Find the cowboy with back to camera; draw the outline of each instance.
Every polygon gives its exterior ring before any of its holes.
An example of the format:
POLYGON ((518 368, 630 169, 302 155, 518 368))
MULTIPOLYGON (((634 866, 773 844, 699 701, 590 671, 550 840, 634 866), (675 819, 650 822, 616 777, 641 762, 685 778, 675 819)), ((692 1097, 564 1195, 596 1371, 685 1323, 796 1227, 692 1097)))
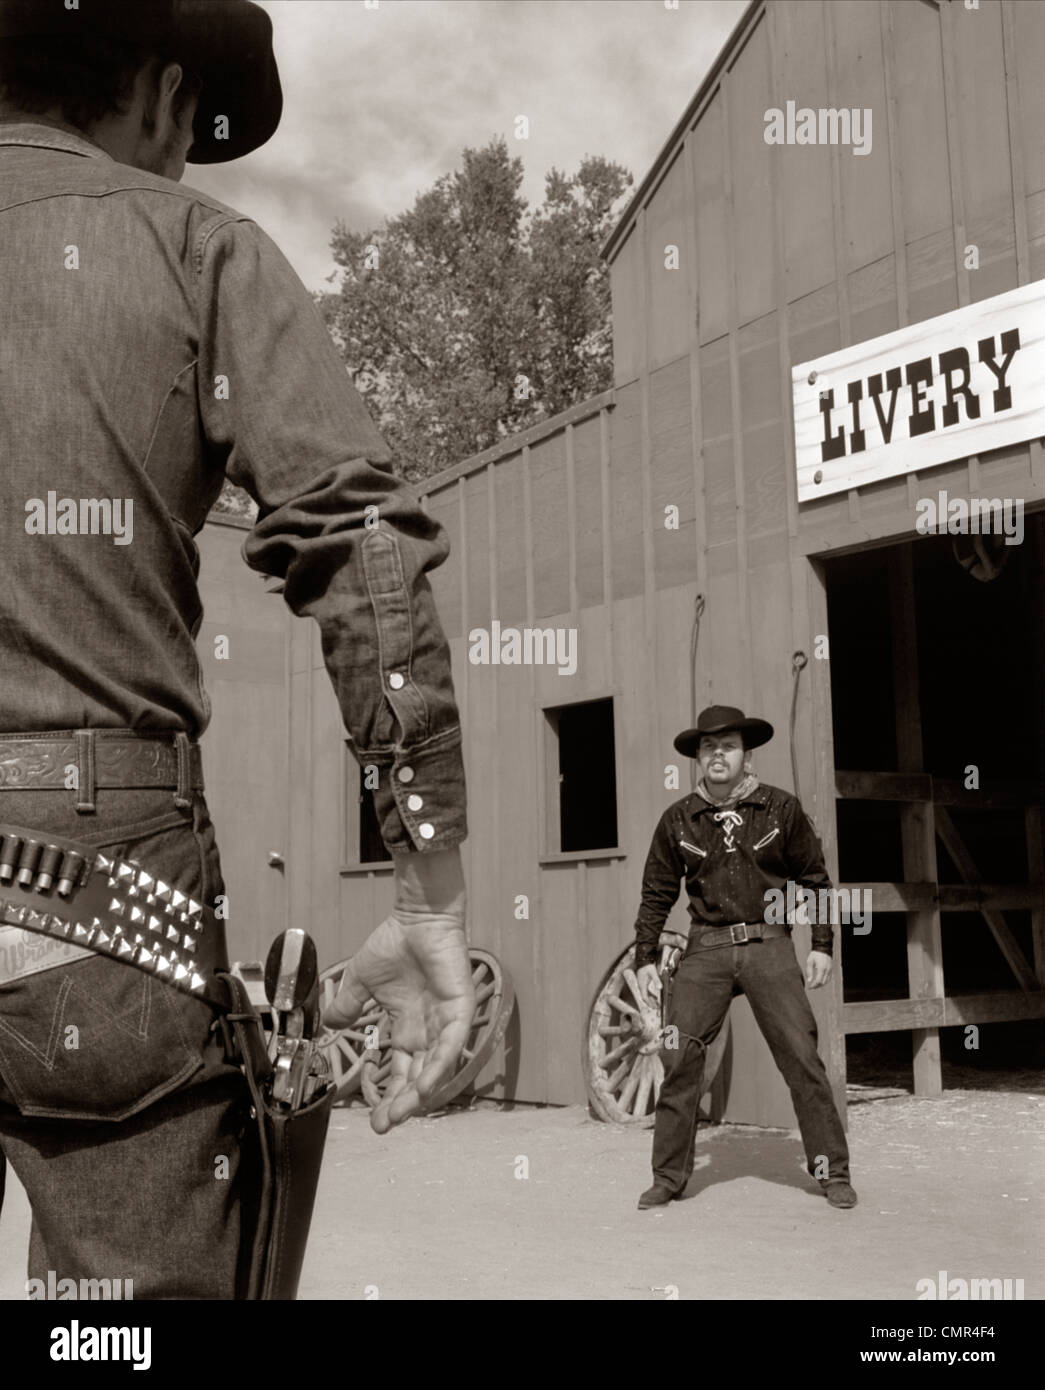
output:
MULTIPOLYGON (((0 825, 29 828, 11 873, 35 875, 40 836, 88 845, 144 895, 122 920, 78 923, 77 946, 40 939, 49 956, 0 954, 0 1153, 18 1174, 32 1205, 29 1276, 132 1280, 135 1298, 252 1299, 259 1156, 250 1092, 209 991, 229 970, 223 921, 213 909, 225 890, 203 786, 199 739, 211 717, 195 642, 202 622, 196 537, 228 478, 252 495, 259 513, 242 551, 250 567, 281 580, 291 610, 314 618, 353 754, 379 770, 374 809, 395 867, 393 907, 352 958, 323 1021, 344 1028, 373 996, 391 1016, 392 1079, 370 1122, 379 1134, 418 1112, 455 1066, 474 1012, 459 845, 466 835, 464 776, 449 654, 425 572, 447 558, 447 537, 391 468, 389 451, 369 417, 309 295, 276 246, 250 218, 180 183, 186 164, 237 160, 267 142, 281 121, 282 95, 268 14, 248 0, 0 0, 0 670, 0 825), (49 495, 119 503, 133 522, 126 546, 92 527, 60 534, 26 523, 28 505, 49 495), (78 1046, 54 1045, 55 1024, 76 1025, 78 1046)), ((263 729, 250 756, 267 758, 263 729)))

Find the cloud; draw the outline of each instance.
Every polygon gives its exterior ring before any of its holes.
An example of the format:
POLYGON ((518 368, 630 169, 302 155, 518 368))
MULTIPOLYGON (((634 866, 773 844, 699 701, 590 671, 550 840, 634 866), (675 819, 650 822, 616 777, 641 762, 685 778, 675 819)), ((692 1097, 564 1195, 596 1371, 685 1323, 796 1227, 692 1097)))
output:
POLYGON ((278 242, 309 288, 319 288, 334 266, 327 244, 337 219, 362 232, 409 207, 419 193, 459 165, 462 151, 502 135, 525 163, 524 195, 532 206, 542 202, 545 176, 551 166, 572 173, 585 154, 599 154, 623 164, 641 180, 746 6, 744 0, 680 0, 679 10, 667 10, 660 0, 381 0, 375 11, 359 0, 260 0, 272 18, 286 105, 280 128, 265 148, 226 166, 189 166, 185 180, 257 219, 278 242), (529 118, 529 140, 516 140, 514 122, 520 114, 529 118))

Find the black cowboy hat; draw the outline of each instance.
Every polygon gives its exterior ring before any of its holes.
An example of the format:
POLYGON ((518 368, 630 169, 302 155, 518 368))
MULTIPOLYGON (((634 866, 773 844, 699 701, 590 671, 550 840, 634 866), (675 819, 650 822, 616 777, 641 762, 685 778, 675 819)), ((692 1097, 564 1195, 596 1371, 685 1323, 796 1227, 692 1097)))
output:
POLYGON ((180 63, 199 77, 203 84, 194 124, 194 142, 187 161, 198 164, 225 162, 244 156, 266 142, 277 129, 282 111, 282 91, 272 45, 272 24, 266 12, 249 0, 79 0, 77 9, 67 9, 64 0, 0 0, 0 40, 36 37, 105 37, 154 48, 159 55, 180 63), (227 119, 227 138, 217 138, 226 131, 216 126, 220 116, 227 119))
POLYGON ((682 732, 673 741, 675 749, 685 756, 696 757, 702 736, 736 731, 741 733, 745 749, 750 749, 763 745, 773 737, 773 726, 763 719, 746 717, 739 708, 725 706, 711 706, 702 711, 698 718, 697 726, 682 732))

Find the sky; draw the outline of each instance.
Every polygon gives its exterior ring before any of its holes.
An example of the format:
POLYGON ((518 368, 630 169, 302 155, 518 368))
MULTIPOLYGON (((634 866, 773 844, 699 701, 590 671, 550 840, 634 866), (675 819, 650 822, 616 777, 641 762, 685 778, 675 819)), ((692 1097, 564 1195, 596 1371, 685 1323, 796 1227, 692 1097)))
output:
POLYGON ((532 208, 543 202, 545 174, 553 167, 572 175, 586 154, 603 156, 629 168, 638 186, 746 7, 746 0, 680 0, 675 10, 660 0, 378 0, 374 9, 362 0, 259 0, 272 19, 284 98, 284 115, 275 136, 261 150, 227 165, 188 167, 184 180, 252 217, 275 239, 309 289, 323 289, 335 266, 328 247, 334 223, 342 219, 353 231, 366 232, 406 209, 441 176, 459 167, 464 147, 480 148, 500 134, 525 166, 522 193, 532 208), (516 116, 528 116, 529 139, 516 139, 516 116))

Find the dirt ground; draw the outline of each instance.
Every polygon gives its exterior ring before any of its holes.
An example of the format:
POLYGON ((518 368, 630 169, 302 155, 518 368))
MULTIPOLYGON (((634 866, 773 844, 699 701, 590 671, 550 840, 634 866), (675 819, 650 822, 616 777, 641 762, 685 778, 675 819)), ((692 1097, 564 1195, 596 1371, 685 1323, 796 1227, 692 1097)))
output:
MULTIPOLYGON (((696 1169, 685 1200, 659 1210, 637 1212, 635 1199, 649 1181, 650 1132, 613 1127, 590 1118, 584 1108, 498 1107, 485 1103, 410 1122, 389 1136, 375 1136, 362 1106, 335 1109, 300 1296, 307 1299, 664 1299, 676 1285, 679 1299, 914 1299, 921 1278, 1022 1278, 1026 1300, 1045 1297, 1043 1195, 1045 1095, 1040 1085, 1022 1091, 948 1090, 937 1100, 917 1100, 900 1091, 853 1087, 849 1107, 853 1176, 861 1203, 852 1211, 834 1211, 804 1173, 798 1133, 733 1126, 700 1128, 696 1169)), ((11 1175, 0 1230, 0 1299, 23 1298, 29 1218, 25 1195, 11 1175)))

